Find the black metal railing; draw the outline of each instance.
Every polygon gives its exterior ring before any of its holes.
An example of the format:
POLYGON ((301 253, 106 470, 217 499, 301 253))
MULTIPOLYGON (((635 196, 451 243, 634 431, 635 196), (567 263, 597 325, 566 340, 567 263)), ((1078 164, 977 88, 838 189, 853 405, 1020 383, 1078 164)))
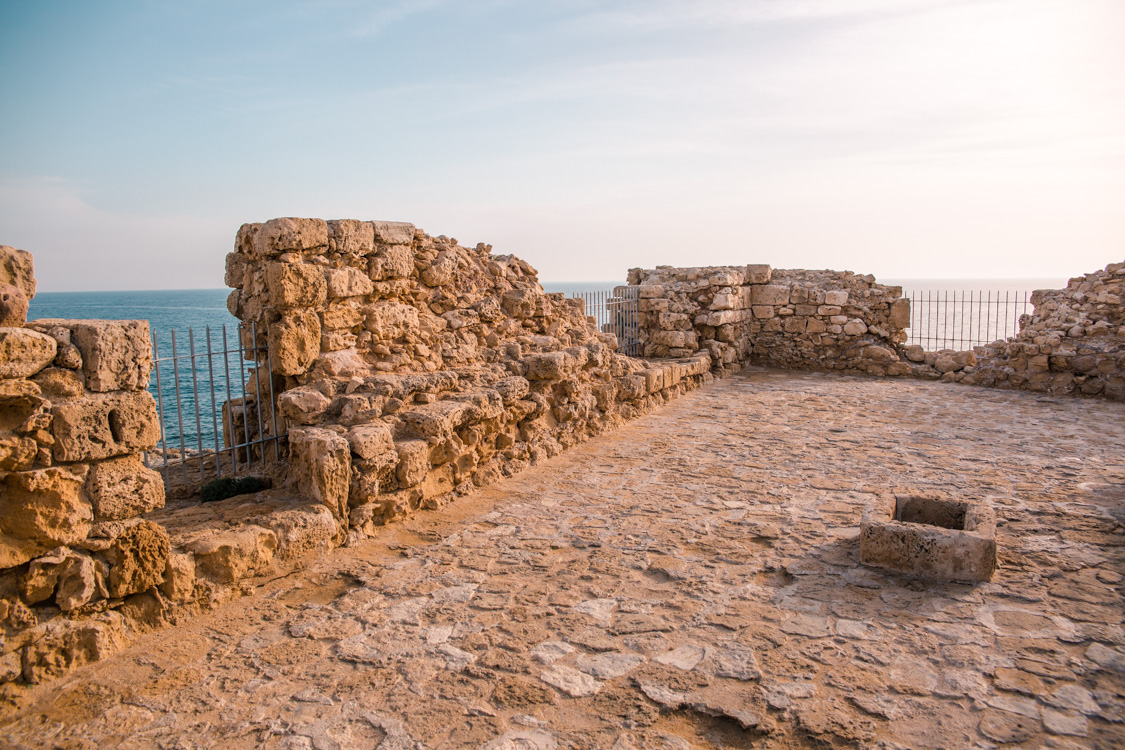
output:
POLYGON ((911 309, 911 325, 908 331, 908 345, 921 345, 928 351, 947 349, 962 351, 1016 335, 1020 329, 1020 317, 1031 312, 1030 293, 1026 291, 977 291, 956 290, 952 291, 922 291, 910 293, 911 309))
POLYGON ((640 356, 641 348, 638 312, 639 286, 617 286, 611 291, 603 290, 577 291, 572 293, 572 297, 584 299, 586 315, 594 318, 599 331, 616 334, 618 344, 618 351, 631 356, 640 356))

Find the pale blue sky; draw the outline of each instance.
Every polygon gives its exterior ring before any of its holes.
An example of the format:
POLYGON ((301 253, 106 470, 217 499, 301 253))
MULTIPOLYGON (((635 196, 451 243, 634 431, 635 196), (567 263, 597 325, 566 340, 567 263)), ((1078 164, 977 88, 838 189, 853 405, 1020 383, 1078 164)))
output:
POLYGON ((224 259, 240 223, 287 215, 399 220, 528 259, 546 281, 623 279, 628 267, 766 262, 778 267, 838 268, 890 277, 1066 277, 1125 259, 1125 7, 1121 0, 662 0, 602 2, 567 0, 244 2, 39 2, 0 1, 0 241, 34 252, 41 290, 220 287, 224 259))

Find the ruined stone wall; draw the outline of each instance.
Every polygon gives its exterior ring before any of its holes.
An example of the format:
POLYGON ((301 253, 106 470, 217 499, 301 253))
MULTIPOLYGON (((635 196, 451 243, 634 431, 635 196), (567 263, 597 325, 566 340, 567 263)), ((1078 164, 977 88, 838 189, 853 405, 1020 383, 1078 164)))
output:
POLYGON ((337 542, 422 507, 437 508, 451 498, 515 472, 638 415, 710 377, 708 353, 684 350, 680 361, 646 362, 619 355, 614 335, 598 332, 578 301, 542 291, 533 268, 515 256, 492 255, 490 246, 464 247, 444 236, 433 237, 407 223, 287 218, 243 226, 226 264, 232 314, 266 333, 282 431, 288 429, 290 451, 289 482, 330 509, 338 525, 337 542))
POLYGON ((798 369, 838 370, 879 375, 902 375, 910 372, 910 366, 900 360, 899 347, 905 340, 910 317, 909 301, 901 296, 901 288, 876 284, 873 276, 831 271, 775 270, 766 265, 727 267, 631 269, 628 283, 638 286, 640 335, 645 356, 681 356, 701 350, 708 350, 717 369, 741 362, 798 369))
POLYGON ((1102 396, 1115 400, 1125 400, 1125 261, 1108 265, 1105 269, 1071 279, 1065 289, 1036 291, 1032 297, 1035 312, 1021 319, 1019 335, 974 349, 975 362, 963 368, 959 375, 960 382, 995 387, 1102 396))
POLYGON ((152 364, 147 321, 40 320, 26 323, 28 301, 36 294, 32 256, 27 252, 0 245, 0 629, 0 683, 18 678, 35 679, 58 666, 55 662, 80 662, 118 637, 122 616, 117 610, 162 581, 170 546, 164 529, 139 517, 165 503, 162 477, 143 466, 141 453, 156 446, 160 432, 155 401, 146 389, 152 364), (60 613, 81 619, 79 624, 57 617, 60 613))

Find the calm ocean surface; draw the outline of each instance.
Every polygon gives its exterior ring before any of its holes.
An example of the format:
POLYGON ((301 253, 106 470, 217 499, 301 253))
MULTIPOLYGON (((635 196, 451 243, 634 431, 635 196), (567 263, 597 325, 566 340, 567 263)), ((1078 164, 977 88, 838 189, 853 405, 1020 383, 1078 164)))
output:
MULTIPOLYGON (((159 402, 168 447, 189 449, 214 449, 221 445, 221 405, 227 399, 228 377, 231 396, 238 398, 251 366, 241 360, 236 353, 222 356, 224 325, 228 349, 237 349, 237 320, 225 309, 229 289, 99 292, 40 292, 30 303, 28 320, 51 318, 124 320, 147 319, 157 340, 157 349, 161 360, 172 355, 172 330, 176 330, 176 361, 162 361, 159 370, 159 390, 155 372, 149 389, 159 402), (188 329, 193 331, 196 358, 192 359, 188 329), (206 355, 208 334, 215 356, 209 361, 206 355), (196 419, 196 390, 199 395, 199 415, 196 419), (214 383, 215 397, 209 384, 214 383)), ((904 295, 923 299, 990 291, 1014 299, 1039 288, 1059 288, 1066 285, 1066 279, 894 279, 882 282, 904 287, 904 295)), ((549 292, 610 291, 622 281, 597 282, 544 282, 544 289, 549 292)), ((952 313, 964 320, 980 312, 981 307, 963 304, 935 306, 928 316, 946 318, 952 313)), ((939 320, 936 328, 949 327, 949 321, 939 320)))

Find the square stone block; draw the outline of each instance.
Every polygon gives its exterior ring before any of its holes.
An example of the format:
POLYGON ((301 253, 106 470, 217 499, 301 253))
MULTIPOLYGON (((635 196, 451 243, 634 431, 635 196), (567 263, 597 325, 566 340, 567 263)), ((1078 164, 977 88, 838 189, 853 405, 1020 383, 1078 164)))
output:
POLYGON ((883 495, 865 509, 862 517, 860 539, 862 564, 933 579, 955 581, 989 581, 996 567, 995 513, 988 505, 919 494, 915 495, 883 495))

